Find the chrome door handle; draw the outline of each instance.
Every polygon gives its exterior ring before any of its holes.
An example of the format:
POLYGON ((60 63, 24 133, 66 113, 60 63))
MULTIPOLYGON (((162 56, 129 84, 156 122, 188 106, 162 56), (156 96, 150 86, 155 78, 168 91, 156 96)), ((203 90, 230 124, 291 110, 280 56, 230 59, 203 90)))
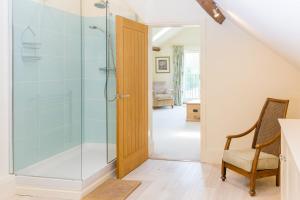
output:
POLYGON ((129 98, 131 96, 128 94, 118 94, 117 97, 119 99, 129 98))

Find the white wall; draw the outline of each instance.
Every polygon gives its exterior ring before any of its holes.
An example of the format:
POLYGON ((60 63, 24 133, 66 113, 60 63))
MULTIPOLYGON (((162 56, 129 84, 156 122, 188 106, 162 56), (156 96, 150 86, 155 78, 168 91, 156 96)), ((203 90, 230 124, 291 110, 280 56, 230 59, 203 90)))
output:
MULTIPOLYGON (((206 20, 205 25, 204 38, 205 44, 203 56, 204 61, 202 74, 203 82, 202 94, 203 110, 204 119, 202 119, 202 160, 207 162, 220 163, 225 141, 225 136, 234 133, 239 133, 249 128, 254 124, 257 119, 266 98, 271 97, 285 99, 289 99, 290 103, 288 113, 289 118, 300 118, 300 68, 292 65, 279 55, 242 30, 236 25, 228 20, 221 26, 210 20, 206 20)), ((253 135, 233 143, 233 147, 249 148, 253 135)))
MULTIPOLYGON (((284 0, 279 1, 269 0, 243 0, 239 1, 221 0, 214 0, 226 15, 227 19, 231 18, 254 35, 283 55, 291 61, 300 65, 300 59, 299 55, 300 47, 300 28, 298 19, 300 18, 300 12, 298 12, 300 7, 299 1, 295 0, 284 0)), ((199 6, 198 1, 192 0, 126 0, 145 22, 152 25, 169 25, 173 24, 194 25, 199 23, 199 19, 204 15, 207 16, 204 10, 199 6)))
POLYGON ((160 52, 153 52, 153 61, 150 66, 151 67, 152 65, 152 72, 151 72, 153 75, 153 81, 162 81, 166 82, 167 86, 167 87, 171 89, 173 84, 172 82, 173 78, 173 64, 172 59, 173 59, 172 55, 173 49, 172 51, 172 46, 166 46, 168 47, 163 47, 160 52), (156 73, 156 57, 170 57, 170 73, 156 73))
POLYGON ((246 29, 261 40, 283 55, 292 62, 300 65, 300 59, 299 55, 300 49, 300 30, 299 21, 294 19, 300 19, 300 14, 299 10, 300 6, 299 1, 291 0, 278 1, 268 0, 260 1, 262 0, 238 1, 216 0, 216 2, 221 8, 223 12, 224 12, 234 20, 241 26, 246 29), (270 9, 270 4, 273 7, 270 9))
MULTIPOLYGON (((109 0, 109 12, 115 14, 113 15, 118 15, 131 19, 135 19, 136 15, 134 11, 129 7, 125 1, 121 0, 109 0)), ((98 0, 84 0, 83 7, 84 7, 83 14, 85 16, 90 16, 88 17, 95 16, 105 16, 106 12, 106 10, 97 8, 93 5, 98 2, 100 1, 98 0)), ((68 1, 72 1, 73 0, 66 0, 68 1)))
MULTIPOLYGON (((84 16, 90 17, 101 16, 105 16, 106 14, 106 9, 100 9, 94 6, 94 4, 99 2, 99 0, 83 0, 85 1, 77 0, 53 0, 49 1, 41 0, 31 0, 46 6, 52 7, 54 8, 78 15, 82 14, 84 16), (81 7, 83 8, 81 14, 81 7)), ((130 19, 135 19, 136 15, 134 11, 127 5, 127 3, 122 0, 109 0, 109 12, 115 14, 113 15, 118 15, 129 18, 130 19)))
MULTIPOLYGON (((143 5, 134 2, 138 0, 127 0, 141 16, 145 23, 154 26, 186 25, 189 24, 200 25, 201 29, 201 104, 201 157, 202 161, 214 163, 220 163, 225 141, 226 135, 246 130, 257 120, 260 111, 264 102, 267 97, 282 98, 290 99, 290 104, 288 113, 288 117, 300 118, 300 66, 294 66, 284 59, 282 55, 277 54, 267 46, 242 29, 229 18, 221 25, 216 23, 202 11, 201 7, 189 0, 185 4, 180 4, 179 0, 175 1, 167 0, 163 2, 157 0, 153 1, 147 1, 143 5), (141 12, 147 8, 147 12, 141 12), (167 6, 171 3, 172 7, 167 6)), ((240 141, 240 143, 232 142, 233 147, 249 147, 252 139, 252 135, 240 141)))
POLYGON ((14 194, 15 187, 14 186, 14 177, 9 175, 9 115, 9 70, 9 60, 8 47, 9 43, 8 42, 9 38, 8 36, 9 32, 8 27, 8 3, 5 1, 0 1, 0 25, 1 29, 0 34, 0 91, 0 199, 10 199, 14 194))
MULTIPOLYGON (((291 100, 289 110, 288 117, 295 117, 299 118, 300 96, 300 77, 299 68, 288 63, 282 56, 275 53, 262 43, 229 21, 233 19, 242 19, 238 23, 243 24, 243 18, 233 17, 228 17, 224 24, 220 26, 213 21, 194 0, 186 0, 183 4, 181 0, 146 0, 142 1, 138 0, 127 0, 134 10, 138 13, 145 23, 154 26, 187 25, 200 25, 202 29, 201 68, 201 100, 202 108, 201 110, 202 160, 212 162, 220 162, 225 140, 225 136, 230 132, 238 132, 246 129, 256 120, 266 97, 269 96, 280 98, 288 98, 291 100)), ((288 50, 286 38, 290 35, 289 41, 295 41, 294 45, 298 44, 297 31, 299 26, 292 25, 297 21, 290 23, 282 23, 286 18, 291 15, 279 16, 284 18, 279 19, 281 25, 280 27, 275 19, 271 24, 275 23, 274 27, 283 29, 279 33, 285 33, 289 32, 293 34, 281 34, 279 38, 283 38, 280 44, 281 52, 286 53, 281 49, 288 50)), ((247 12, 247 17, 264 28, 262 30, 266 30, 270 25, 262 23, 271 17, 275 16, 277 12, 267 12, 268 17, 261 15, 264 19, 256 18, 248 7, 244 5, 243 6, 247 12)), ((272 29, 272 31, 266 31, 273 36, 278 36, 278 31, 272 29)), ((277 2, 276 8, 279 8, 282 12, 282 2, 277 2)), ((226 10, 234 7, 226 7, 222 0, 217 0, 223 5, 226 10)), ((294 46, 288 52, 297 52, 294 46)), ((291 10, 297 9, 295 6, 291 9, 291 2, 288 7, 291 10)), ((253 26, 249 27, 242 26, 249 29, 256 28, 253 26)), ((255 9, 255 3, 249 2, 255 9)), ((242 15, 239 11, 231 14, 237 13, 242 15)), ((250 138, 246 141, 250 144, 250 138)), ((240 147, 245 147, 245 145, 240 145, 240 147)), ((293 12, 292 15, 298 15, 293 12)))
POLYGON ((173 64, 173 46, 176 45, 183 45, 186 51, 187 50, 200 50, 201 42, 201 37, 200 39, 201 31, 200 27, 186 27, 182 29, 175 35, 175 36, 169 39, 160 45, 161 51, 157 52, 153 52, 153 62, 152 66, 153 80, 156 81, 163 81, 167 82, 168 87, 172 89, 173 83, 173 71, 174 73, 173 64), (155 57, 164 57, 166 56, 170 57, 170 73, 156 73, 155 68, 155 57))
POLYGON ((194 25, 198 24, 200 18, 205 12, 199 5, 197 1, 193 0, 134 0, 124 0, 128 3, 139 16, 142 20, 148 24, 155 25, 164 26, 177 25, 194 25))

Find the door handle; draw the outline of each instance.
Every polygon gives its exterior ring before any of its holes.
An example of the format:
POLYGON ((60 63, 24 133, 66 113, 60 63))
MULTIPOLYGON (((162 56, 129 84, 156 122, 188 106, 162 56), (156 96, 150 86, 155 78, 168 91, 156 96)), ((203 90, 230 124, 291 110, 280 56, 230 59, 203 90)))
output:
POLYGON ((129 98, 131 96, 128 94, 118 94, 117 97, 118 99, 122 99, 129 98))

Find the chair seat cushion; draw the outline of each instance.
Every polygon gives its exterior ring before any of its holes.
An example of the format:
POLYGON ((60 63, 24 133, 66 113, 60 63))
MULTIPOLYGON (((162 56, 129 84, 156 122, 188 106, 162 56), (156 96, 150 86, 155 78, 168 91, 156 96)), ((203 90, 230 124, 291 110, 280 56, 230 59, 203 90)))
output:
MULTIPOLYGON (((225 150, 223 156, 223 161, 224 161, 239 168, 243 169, 249 172, 251 171, 254 158, 256 150, 254 149, 246 149, 242 150, 225 150)), ((278 167, 279 159, 277 156, 270 154, 262 152, 261 151, 259 158, 257 169, 258 170, 273 169, 277 169, 278 167)))
POLYGON ((173 95, 171 94, 155 94, 155 99, 158 100, 162 100, 173 99, 173 95))

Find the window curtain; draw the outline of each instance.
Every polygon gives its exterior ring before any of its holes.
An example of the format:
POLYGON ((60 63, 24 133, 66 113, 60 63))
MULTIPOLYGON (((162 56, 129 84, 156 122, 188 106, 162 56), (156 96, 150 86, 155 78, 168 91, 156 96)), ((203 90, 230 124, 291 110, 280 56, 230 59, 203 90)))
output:
POLYGON ((173 66, 174 68, 173 81, 174 95, 175 105, 181 106, 183 102, 182 103, 183 78, 184 68, 183 70, 184 62, 184 46, 173 46, 173 66))

